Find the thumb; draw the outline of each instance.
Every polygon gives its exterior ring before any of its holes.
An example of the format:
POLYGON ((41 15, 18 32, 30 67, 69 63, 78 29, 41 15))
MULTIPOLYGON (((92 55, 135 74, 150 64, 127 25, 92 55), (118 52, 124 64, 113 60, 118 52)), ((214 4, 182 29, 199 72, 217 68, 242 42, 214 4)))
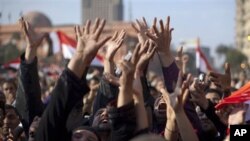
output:
POLYGON ((182 45, 179 49, 178 47, 177 54, 178 58, 179 56, 179 59, 181 59, 183 55, 183 47, 182 45))

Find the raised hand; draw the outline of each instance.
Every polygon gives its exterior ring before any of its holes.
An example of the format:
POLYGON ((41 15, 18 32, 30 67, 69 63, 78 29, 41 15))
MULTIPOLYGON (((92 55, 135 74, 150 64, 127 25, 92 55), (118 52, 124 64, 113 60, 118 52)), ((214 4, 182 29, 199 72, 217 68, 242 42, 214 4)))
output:
MULTIPOLYGON (((104 72, 105 74, 114 75, 114 65, 115 67, 114 58, 115 54, 121 46, 123 42, 125 36, 125 32, 123 29, 118 35, 118 32, 115 32, 112 38, 106 43, 107 47, 104 61, 104 72)), ((108 78, 107 80, 109 80, 108 78)))
POLYGON ((172 34, 173 28, 170 28, 170 17, 168 17, 167 20, 165 27, 164 28, 163 22, 164 21, 160 20, 160 32, 158 29, 156 23, 157 25, 157 20, 155 17, 154 22, 151 31, 152 32, 148 32, 145 34, 157 44, 157 50, 160 56, 162 65, 164 67, 168 67, 174 62, 174 58, 171 52, 170 47, 171 42, 172 38, 172 34))
POLYGON ((179 47, 181 48, 178 48, 177 52, 177 56, 175 57, 175 61, 179 69, 182 69, 183 67, 183 59, 182 61, 183 53, 183 47, 179 47))
POLYGON ((120 69, 121 67, 122 73, 122 74, 120 78, 120 85, 127 85, 127 84, 132 86, 132 83, 134 78, 134 74, 136 67, 136 65, 139 59, 139 52, 141 45, 142 44, 137 44, 136 48, 135 48, 133 53, 132 56, 131 61, 128 61, 124 60, 120 62, 119 67, 120 69))
POLYGON ((164 134, 166 140, 177 140, 178 138, 178 127, 176 123, 176 115, 174 109, 172 107, 170 97, 169 93, 167 92, 165 88, 163 88, 162 91, 162 95, 163 99, 167 106, 166 113, 167 120, 165 129, 164 134))
POLYGON ((113 61, 114 56, 117 51, 121 46, 124 40, 125 35, 125 31, 123 29, 118 35, 118 32, 115 32, 115 33, 111 39, 106 43, 107 47, 106 56, 105 54, 105 59, 109 61, 113 61))
POLYGON ((104 73, 103 75, 103 79, 108 82, 116 86, 120 86, 119 78, 115 76, 110 73, 104 73))
POLYGON ((231 75, 230 66, 227 62, 225 65, 225 74, 223 74, 212 72, 209 73, 209 80, 213 82, 215 85, 220 86, 221 86, 223 90, 229 90, 231 86, 231 75))
POLYGON ((100 21, 100 20, 101 19, 97 18, 94 25, 93 24, 93 28, 89 28, 91 27, 91 21, 89 20, 87 20, 86 24, 81 31, 79 26, 75 26, 75 30, 77 39, 77 46, 76 50, 78 54, 79 53, 83 55, 88 63, 89 64, 94 58, 98 51, 110 38, 111 37, 106 37, 99 41, 99 38, 103 30, 105 25, 105 21, 104 19, 100 21))
POLYGON ((143 43, 147 40, 148 36, 147 38, 146 33, 147 32, 149 31, 147 23, 145 18, 143 16, 142 21, 140 21, 137 19, 136 18, 136 23, 132 23, 132 26, 136 32, 140 43, 143 44, 145 44, 143 43))
POLYGON ((244 124, 245 122, 245 115, 247 110, 249 106, 248 104, 236 104, 234 108, 229 115, 228 120, 228 125, 233 125, 244 124))
POLYGON ((139 60, 136 67, 136 73, 137 71, 136 75, 142 75, 144 70, 145 70, 147 65, 148 65, 149 61, 153 56, 155 52, 156 48, 156 47, 155 43, 152 42, 148 40, 146 40, 146 41, 141 48, 139 52, 140 59, 139 60))
POLYGON ((137 44, 136 48, 135 48, 133 53, 132 56, 131 61, 123 60, 118 64, 118 66, 121 70, 122 71, 122 75, 120 77, 119 81, 120 85, 120 89, 118 97, 117 106, 117 107, 121 107, 130 102, 133 100, 133 86, 132 86, 134 79, 134 74, 136 66, 137 61, 138 63, 139 55, 138 55, 140 48, 140 44, 137 44))
POLYGON ((183 64, 187 64, 189 60, 189 56, 186 54, 182 56, 182 60, 183 64))
POLYGON ((105 20, 101 20, 97 18, 92 28, 91 27, 91 23, 88 19, 84 27, 80 31, 80 26, 75 26, 75 32, 77 39, 77 43, 76 52, 72 59, 70 61, 68 65, 68 68, 76 74, 78 78, 82 78, 83 73, 87 67, 89 65, 96 55, 98 51, 111 37, 109 36, 99 40, 100 36, 103 31, 105 24, 105 20))
POLYGON ((192 98, 191 101, 196 103, 197 104, 201 107, 203 108, 201 109, 207 109, 209 105, 209 103, 205 96, 205 90, 206 86, 203 82, 199 82, 197 78, 193 80, 193 82, 189 88, 191 95, 192 98))
MULTIPOLYGON (((189 89, 188 89, 190 81, 191 81, 191 76, 190 74, 188 75, 186 80, 182 83, 182 75, 180 71, 178 78, 178 79, 175 90, 174 91, 172 94, 169 94, 166 89, 161 89, 161 91, 163 95, 164 96, 168 96, 170 100, 167 101, 169 101, 171 106, 174 110, 176 112, 178 112, 183 111, 183 107, 187 99, 189 93, 189 89)), ((167 99, 166 97, 165 99, 167 99)))
MULTIPOLYGON (((180 71, 178 78, 178 79, 175 90, 174 91, 172 94, 168 94, 166 90, 164 89, 160 90, 163 92, 163 95, 168 97, 170 97, 165 99, 169 99, 169 103, 171 103, 167 105, 172 107, 175 114, 176 121, 177 125, 179 128, 179 132, 183 141, 190 141, 190 140, 194 141, 198 141, 198 137, 197 136, 193 130, 185 130, 188 129, 192 129, 192 126, 185 113, 184 109, 184 105, 187 99, 189 91, 188 89, 191 78, 191 75, 189 74, 186 80, 182 83, 182 75, 180 71)), ((165 133, 166 135, 166 132, 165 133)))
POLYGON ((172 34, 173 28, 170 28, 170 18, 168 15, 167 20, 165 27, 162 20, 159 21, 160 25, 160 32, 157 28, 157 24, 156 26, 157 20, 155 17, 154 22, 154 23, 152 27, 152 28, 154 32, 154 34, 149 32, 146 33, 146 35, 154 41, 155 41, 158 47, 157 49, 158 51, 167 55, 171 54, 170 53, 170 45, 172 38, 172 34))
POLYGON ((21 30, 25 38, 27 45, 26 49, 25 58, 28 63, 32 61, 35 57, 36 56, 37 48, 41 43, 45 37, 47 35, 45 34, 40 34, 42 33, 39 34, 35 32, 33 27, 25 20, 24 19, 22 16, 20 20, 19 21, 19 25, 20 23, 21 30))
POLYGON ((244 124, 245 122, 245 115, 247 110, 249 106, 250 105, 246 104, 242 103, 244 104, 230 104, 226 106, 225 106, 221 109, 216 111, 217 116, 220 118, 221 122, 225 124, 226 125, 231 126, 229 125, 244 124))

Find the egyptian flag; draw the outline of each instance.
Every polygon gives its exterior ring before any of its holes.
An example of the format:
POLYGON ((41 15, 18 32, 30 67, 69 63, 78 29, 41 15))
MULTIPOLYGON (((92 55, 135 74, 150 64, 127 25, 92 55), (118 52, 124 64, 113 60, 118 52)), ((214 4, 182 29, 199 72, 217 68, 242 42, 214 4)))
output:
POLYGON ((18 70, 20 65, 20 61, 21 63, 20 58, 19 56, 18 58, 11 60, 4 64, 2 66, 3 69, 11 69, 18 70))
MULTIPOLYGON (((55 31, 57 32, 52 32, 49 34, 51 41, 51 46, 49 50, 49 54, 52 55, 58 53, 62 53, 63 57, 66 59, 71 59, 76 50, 76 48, 77 42, 73 39, 68 36, 64 33, 60 31, 55 31)), ((97 54, 93 61, 92 61, 91 65, 94 66, 103 66, 103 57, 97 54)))
MULTIPOLYGON (((227 97, 220 101, 220 103, 218 103, 215 107, 216 109, 220 109, 229 104, 237 104, 241 103, 250 104, 250 82, 249 82, 246 84, 238 90, 234 92, 228 97, 227 97)), ((246 113, 246 117, 245 121, 249 121, 250 119, 250 109, 249 107, 246 113)))
POLYGON ((198 71, 198 73, 207 73, 209 71, 213 71, 213 70, 207 59, 205 55, 202 51, 200 47, 200 41, 198 37, 197 41, 197 45, 195 49, 196 55, 196 67, 198 71))

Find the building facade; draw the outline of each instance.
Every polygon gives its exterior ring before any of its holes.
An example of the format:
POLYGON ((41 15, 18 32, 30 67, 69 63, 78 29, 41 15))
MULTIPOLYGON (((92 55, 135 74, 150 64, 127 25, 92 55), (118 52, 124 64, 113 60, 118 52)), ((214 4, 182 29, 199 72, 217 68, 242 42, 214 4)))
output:
POLYGON ((235 40, 236 47, 240 50, 247 56, 249 61, 250 61, 250 40, 248 40, 248 36, 250 35, 250 0, 236 0, 236 16, 235 20, 236 24, 235 23, 236 27, 235 32, 236 33, 235 40))
POLYGON ((115 21, 119 21, 123 20, 123 4, 122 0, 82 0, 82 23, 83 23, 88 19, 94 21, 96 17, 103 18, 107 20, 109 22, 115 21))

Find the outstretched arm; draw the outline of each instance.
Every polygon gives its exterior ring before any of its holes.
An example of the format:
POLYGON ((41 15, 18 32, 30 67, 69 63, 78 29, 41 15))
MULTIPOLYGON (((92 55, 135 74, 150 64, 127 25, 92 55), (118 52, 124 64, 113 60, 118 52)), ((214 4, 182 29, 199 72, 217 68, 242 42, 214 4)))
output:
POLYGON ((21 61, 18 78, 18 84, 16 104, 17 109, 23 118, 23 123, 24 129, 27 135, 29 127, 32 122, 34 117, 36 116, 40 116, 42 115, 44 106, 41 100, 41 90, 39 82, 38 70, 37 65, 37 49, 40 44, 44 38, 46 34, 42 34, 36 33, 29 23, 22 18, 21 18, 19 22, 20 22, 21 28, 22 31, 26 40, 27 46, 25 50, 25 53, 21 55, 21 61))
POLYGON ((192 140, 193 141, 197 141, 199 140, 193 129, 192 125, 186 115, 184 109, 184 103, 186 102, 189 92, 188 88, 190 81, 190 74, 185 81, 184 81, 182 85, 182 75, 180 72, 179 75, 175 90, 170 96, 167 91, 163 89, 162 92, 165 93, 164 95, 169 97, 170 101, 170 104, 173 109, 175 114, 176 120, 178 126, 179 132, 183 141, 188 141, 192 140), (186 129, 190 129, 191 130, 186 130, 186 129))
POLYGON ((89 90, 88 85, 87 87, 86 81, 82 81, 82 78, 85 78, 84 73, 97 53, 98 49, 103 46, 110 37, 105 38, 101 40, 98 40, 103 30, 105 24, 105 20, 99 21, 101 20, 97 19, 92 29, 90 31, 90 21, 87 21, 87 24, 84 26, 83 31, 80 31, 80 27, 76 25, 75 29, 77 38, 77 47, 76 52, 73 57, 70 61, 67 67, 63 72, 58 81, 52 93, 51 100, 44 113, 41 119, 39 126, 37 130, 36 139, 37 141, 54 140, 71 140, 70 134, 70 130, 69 132, 66 128, 66 122, 70 112, 77 103, 82 102, 83 97, 89 90))

